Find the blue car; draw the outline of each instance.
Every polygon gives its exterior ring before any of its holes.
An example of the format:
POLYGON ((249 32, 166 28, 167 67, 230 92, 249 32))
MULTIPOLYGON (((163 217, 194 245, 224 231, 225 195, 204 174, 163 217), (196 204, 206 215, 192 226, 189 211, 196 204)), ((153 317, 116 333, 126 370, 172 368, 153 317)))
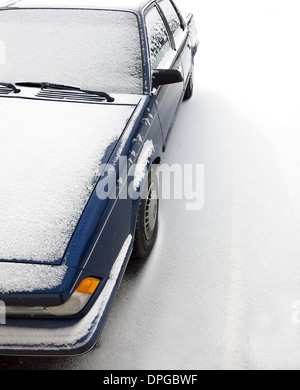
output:
POLYGON ((0 261, 0 355, 79 355, 91 350, 99 338, 129 259, 137 260, 147 258, 153 248, 158 230, 159 186, 155 169, 160 162, 178 109, 183 99, 188 99, 193 95, 194 63, 198 42, 193 14, 182 15, 172 0, 48 0, 13 0, 0 3, 0 261))

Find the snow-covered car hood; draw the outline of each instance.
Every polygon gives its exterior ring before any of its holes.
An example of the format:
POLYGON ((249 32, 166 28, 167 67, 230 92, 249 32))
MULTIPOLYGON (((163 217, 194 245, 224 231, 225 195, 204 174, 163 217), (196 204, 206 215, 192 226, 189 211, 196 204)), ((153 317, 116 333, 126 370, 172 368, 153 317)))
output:
POLYGON ((80 217, 99 177, 99 166, 107 156, 107 150, 115 145, 122 133, 137 104, 88 104, 69 102, 61 102, 31 99, 0 98, 0 107, 1 126, 0 135, 0 261, 29 262, 54 264, 61 260, 80 217))

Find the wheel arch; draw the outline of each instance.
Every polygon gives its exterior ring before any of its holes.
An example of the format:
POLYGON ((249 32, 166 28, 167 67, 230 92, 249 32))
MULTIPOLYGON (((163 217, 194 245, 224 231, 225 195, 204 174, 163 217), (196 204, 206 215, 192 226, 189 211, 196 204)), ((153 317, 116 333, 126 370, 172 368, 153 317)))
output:
MULTIPOLYGON (((160 165, 161 161, 161 155, 159 154, 154 154, 149 160, 148 164, 147 165, 147 170, 145 176, 142 181, 140 185, 141 194, 143 192, 142 191, 146 181, 146 179, 151 168, 152 166, 155 169, 160 165)), ((137 221, 138 217, 138 212, 142 198, 140 197, 136 200, 132 200, 132 210, 134 211, 132 214, 133 217, 131 222, 132 224, 132 231, 133 237, 135 237, 137 221)), ((156 147, 155 150, 157 150, 156 147)))

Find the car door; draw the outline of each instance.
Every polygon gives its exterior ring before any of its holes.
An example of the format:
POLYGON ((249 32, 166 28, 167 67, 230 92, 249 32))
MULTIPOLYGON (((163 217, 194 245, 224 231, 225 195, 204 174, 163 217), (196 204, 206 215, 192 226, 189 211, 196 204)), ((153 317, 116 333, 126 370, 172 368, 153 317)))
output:
MULTIPOLYGON (((146 11, 145 16, 145 22, 148 39, 148 45, 150 60, 151 73, 157 69, 178 69, 182 72, 182 60, 180 55, 176 48, 174 39, 166 19, 160 8, 156 4, 152 4, 146 11)), ((164 141, 166 140, 170 128, 173 122, 177 108, 182 98, 184 82, 180 82, 180 83, 162 86, 152 90, 152 94, 155 95, 157 108, 162 128, 164 141)))

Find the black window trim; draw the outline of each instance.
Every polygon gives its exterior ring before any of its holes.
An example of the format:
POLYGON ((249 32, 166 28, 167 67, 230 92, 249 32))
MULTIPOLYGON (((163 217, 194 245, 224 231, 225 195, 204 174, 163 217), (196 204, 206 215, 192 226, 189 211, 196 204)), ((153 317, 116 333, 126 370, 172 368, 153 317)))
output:
MULTIPOLYGON (((171 68, 172 68, 175 62, 178 55, 178 48, 176 48, 175 40, 170 28, 170 27, 164 14, 162 10, 159 5, 157 0, 154 0, 144 8, 142 12, 143 22, 146 35, 146 47, 148 55, 149 68, 150 78, 149 77, 150 83, 150 88, 151 94, 153 93, 152 80, 152 76, 154 69, 152 69, 152 66, 150 62, 150 51, 148 31, 147 27, 146 18, 149 11, 154 7, 157 9, 167 30, 172 49, 174 53, 174 59, 171 68)), ((183 20, 181 15, 179 14, 178 14, 177 7, 174 7, 178 15, 179 16, 180 16, 180 20, 183 20)), ((160 87, 156 90, 155 94, 157 94, 161 87, 160 87)), ((187 25, 183 22, 184 26, 186 26, 187 25)), ((185 28, 182 30, 184 31, 187 29, 185 28)), ((171 1, 173 6, 173 1, 171 1)))
POLYGON ((183 18, 181 14, 178 10, 178 9, 175 4, 172 0, 157 0, 157 4, 161 12, 164 16, 165 21, 167 24, 169 28, 170 33, 172 36, 173 38, 173 34, 170 29, 168 21, 161 6, 160 5, 161 2, 165 1, 169 1, 171 4, 179 20, 180 24, 180 28, 184 31, 186 30, 186 23, 185 23, 183 18))
MULTIPOLYGON (((147 34, 147 38, 149 38, 148 33, 148 31, 146 21, 147 14, 151 11, 152 8, 156 8, 161 17, 162 20, 168 33, 168 35, 170 42, 172 50, 174 50, 175 52, 176 48, 174 38, 172 33, 171 32, 169 25, 164 14, 156 1, 155 1, 149 5, 144 11, 144 17, 143 15, 145 22, 145 26, 147 34)), ((149 40, 150 39, 147 39, 148 43, 148 48, 150 54, 149 40)))
MULTIPOLYGON (((171 30, 167 19, 162 9, 159 4, 160 2, 165 1, 163 0, 157 0, 157 5, 160 10, 160 14, 164 16, 163 17, 164 21, 167 26, 167 29, 170 36, 171 34, 172 40, 172 41, 174 44, 174 50, 176 51, 180 51, 181 48, 184 43, 178 47, 176 45, 175 39, 173 34, 171 30)), ((180 21, 180 27, 184 33, 185 31, 186 33, 186 28, 187 26, 182 16, 175 5, 173 1, 174 0, 165 0, 166 1, 170 1, 170 2, 174 9, 180 21)), ((186 41, 187 37, 185 37, 184 42, 186 41)))
POLYGON ((169 0, 171 3, 180 21, 182 30, 185 31, 187 27, 187 25, 181 13, 176 5, 173 0, 169 0))

